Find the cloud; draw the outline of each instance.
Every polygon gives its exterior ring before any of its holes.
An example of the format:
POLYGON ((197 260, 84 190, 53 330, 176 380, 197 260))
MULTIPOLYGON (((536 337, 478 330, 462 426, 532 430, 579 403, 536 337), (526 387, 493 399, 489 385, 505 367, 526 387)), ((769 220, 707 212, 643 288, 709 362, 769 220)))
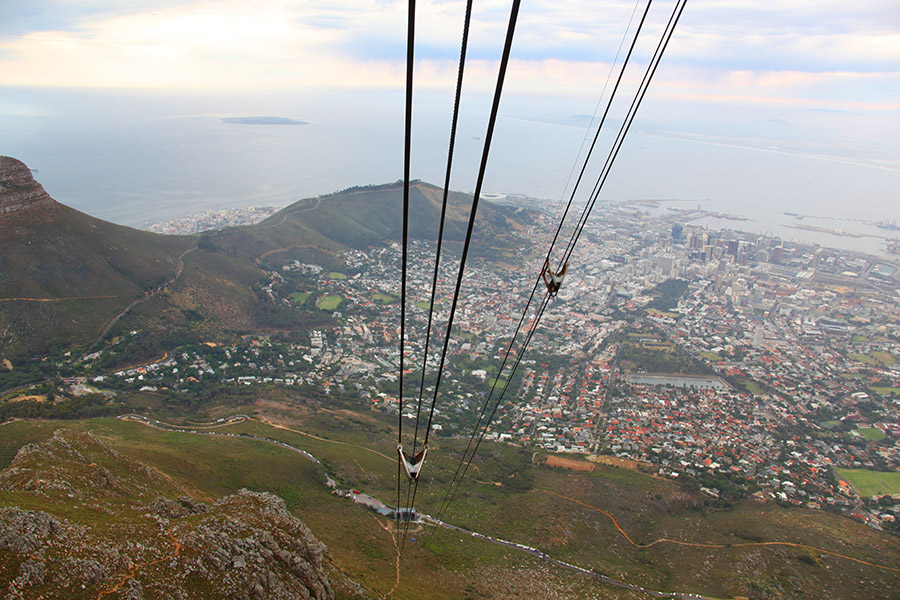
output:
MULTIPOLYGON (((0 81, 11 85, 248 89, 311 88, 400 88, 403 84, 406 2, 370 0, 268 0, 118 1, 82 0, 6 0, 0 20, 12 25, 0 29, 0 81)), ((708 102, 805 104, 828 109, 869 107, 880 110, 896 107, 900 49, 900 32, 890 26, 895 0, 860 0, 849 5, 832 0, 789 0, 762 4, 749 0, 691 0, 669 48, 651 93, 708 102)), ((522 6, 508 88, 512 93, 598 96, 631 18, 633 29, 644 7, 631 1, 564 3, 548 0, 532 0, 522 6)), ((441 89, 454 84, 464 6, 463 1, 419 1, 417 17, 417 85, 441 89)), ((475 2, 466 89, 490 91, 509 13, 508 0, 475 2)), ((648 33, 659 32, 672 4, 655 3, 646 27, 648 33)), ((646 60, 654 40, 648 35, 646 46, 641 46, 635 61, 646 60)))

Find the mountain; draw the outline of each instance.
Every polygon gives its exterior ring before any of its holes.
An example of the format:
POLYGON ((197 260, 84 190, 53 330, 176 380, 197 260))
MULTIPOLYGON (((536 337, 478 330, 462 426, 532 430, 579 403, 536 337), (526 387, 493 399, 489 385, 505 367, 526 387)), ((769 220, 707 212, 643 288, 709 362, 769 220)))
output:
MULTIPOLYGON (((347 248, 362 249, 402 238, 402 215, 403 183, 398 182, 391 184, 355 187, 331 194, 296 202, 257 225, 227 229, 204 236, 205 247, 259 260, 288 249, 311 248, 321 251, 339 251, 347 248)), ((531 218, 530 211, 480 201, 473 240, 473 255, 510 251, 520 242, 516 235, 531 218)), ((410 186, 409 235, 411 239, 436 240, 438 236, 442 197, 442 188, 415 180, 410 186)), ((465 240, 471 202, 471 195, 452 191, 448 196, 448 208, 443 238, 452 244, 465 240)))
POLYGON ((0 157, 0 357, 13 358, 47 350, 57 343, 85 342, 99 334, 107 322, 132 302, 174 277, 179 268, 179 257, 195 243, 193 238, 153 234, 106 222, 60 204, 50 197, 23 163, 10 157, 0 157))
MULTIPOLYGON (((136 360, 146 359, 184 343, 236 337, 257 331, 321 325, 327 317, 316 310, 302 313, 268 305, 260 289, 265 267, 296 259, 338 269, 344 264, 339 254, 348 248, 365 249, 402 238, 402 183, 352 188, 332 194, 296 202, 261 223, 193 236, 158 235, 102 221, 56 202, 33 177, 26 165, 12 157, 0 157, 0 365, 6 360, 18 362, 75 344, 87 351, 99 349, 102 340, 141 330, 144 336, 132 343, 129 353, 136 360)), ((471 255, 511 257, 522 243, 518 234, 531 218, 530 211, 481 201, 471 255)), ((411 185, 409 234, 412 239, 436 240, 442 200, 442 189, 419 181, 411 185)), ((471 196, 459 193, 449 194, 445 235, 448 249, 458 251, 465 236, 471 196)))
POLYGON ((58 429, 47 442, 22 446, 11 465, 0 473, 0 491, 7 505, 0 510, 0 588, 15 598, 73 599, 103 596, 137 599, 148 598, 330 599, 334 597, 324 563, 328 552, 303 523, 288 512, 282 499, 270 494, 243 490, 209 504, 189 497, 173 478, 123 455, 90 434, 58 429))

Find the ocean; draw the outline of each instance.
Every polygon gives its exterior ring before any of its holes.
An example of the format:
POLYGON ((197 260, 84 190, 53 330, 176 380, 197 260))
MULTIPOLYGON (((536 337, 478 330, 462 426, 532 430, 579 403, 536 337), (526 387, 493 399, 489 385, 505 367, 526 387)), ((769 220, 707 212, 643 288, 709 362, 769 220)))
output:
MULTIPOLYGON (((0 153, 25 161, 54 199, 91 215, 135 227, 210 210, 254 206, 283 206, 301 199, 357 185, 391 182, 402 178, 403 93, 388 91, 297 92, 184 95, 145 91, 69 90, 0 87, 0 153), (302 125, 255 125, 223 122, 224 117, 277 116, 308 122, 302 125)), ((863 221, 900 221, 900 170, 838 155, 823 156, 737 140, 732 143, 684 134, 661 125, 659 113, 644 121, 638 116, 599 199, 606 201, 665 199, 662 208, 697 208, 739 216, 748 220, 704 219, 704 225, 778 235, 784 239, 882 254, 885 237, 895 233, 867 225, 863 221), (863 237, 847 237, 790 227, 795 224, 858 232, 863 237)), ((566 190, 595 100, 532 98, 512 98, 502 104, 483 190, 526 195, 558 202, 566 190)), ((443 184, 451 112, 450 97, 429 91, 415 96, 412 177, 443 184)), ((463 192, 474 189, 490 98, 484 94, 470 96, 462 107, 452 187, 463 192)), ((586 181, 593 181, 599 167, 590 167, 586 181)))

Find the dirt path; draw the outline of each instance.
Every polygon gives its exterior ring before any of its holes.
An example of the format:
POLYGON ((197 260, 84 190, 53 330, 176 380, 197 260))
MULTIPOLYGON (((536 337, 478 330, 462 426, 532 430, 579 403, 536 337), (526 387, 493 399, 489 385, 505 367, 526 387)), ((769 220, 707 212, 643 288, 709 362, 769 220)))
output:
POLYGON ((272 427, 277 429, 281 429, 289 431, 315 439, 324 442, 348 446, 363 450, 379 456, 396 463, 398 459, 390 457, 372 449, 340 441, 327 439, 282 425, 263 419, 249 417, 249 419, 272 427))
POLYGON ((713 549, 718 549, 748 547, 777 546, 800 548, 837 557, 884 570, 900 572, 900 568, 891 567, 870 562, 835 552, 809 545, 787 542, 752 542, 725 544, 709 544, 689 542, 667 538, 660 538, 647 544, 636 543, 619 524, 613 515, 603 509, 588 504, 573 498, 567 497, 549 490, 535 489, 538 491, 550 494, 601 513, 608 517, 616 528, 629 543, 638 548, 649 548, 658 544, 666 543, 690 547, 713 549))
POLYGON ((136 563, 129 572, 122 575, 121 579, 113 588, 99 592, 97 598, 99 600, 105 595, 115 593, 128 581, 134 578, 137 572, 142 569, 171 559, 178 556, 183 546, 174 536, 167 527, 166 532, 174 545, 173 551, 169 554, 159 559, 143 563, 136 563))
POLYGON ((180 253, 177 258, 177 266, 175 274, 170 280, 140 297, 136 299, 125 307, 121 312, 108 322, 102 331, 92 345, 92 347, 97 346, 103 339, 112 327, 135 306, 151 298, 163 289, 176 282, 184 271, 184 257, 188 254, 196 250, 198 246, 194 246, 180 253))
POLYGON ((95 296, 68 297, 56 298, 31 298, 27 297, 5 298, 0 298, 0 302, 11 302, 15 301, 32 302, 56 302, 81 300, 98 299, 115 299, 128 297, 129 296, 111 295, 99 295, 95 296))

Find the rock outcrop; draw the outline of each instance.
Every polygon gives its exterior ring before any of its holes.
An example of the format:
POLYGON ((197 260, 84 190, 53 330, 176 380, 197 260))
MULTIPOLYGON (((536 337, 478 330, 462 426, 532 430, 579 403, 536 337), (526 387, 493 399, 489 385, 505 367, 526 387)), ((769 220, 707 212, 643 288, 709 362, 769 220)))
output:
POLYGON ((0 217, 32 209, 41 209, 45 211, 53 207, 56 203, 38 182, 34 180, 30 170, 24 163, 12 157, 0 156, 0 217))
POLYGON ((287 510, 283 501, 272 494, 244 490, 209 504, 190 498, 170 478, 110 448, 94 435, 59 429, 47 442, 23 446, 10 466, 0 473, 0 489, 19 506, 0 507, 0 598, 26 598, 59 599, 97 597, 140 600, 144 598, 301 599, 327 600, 334 596, 326 571, 327 548, 314 537, 305 525, 287 510))

